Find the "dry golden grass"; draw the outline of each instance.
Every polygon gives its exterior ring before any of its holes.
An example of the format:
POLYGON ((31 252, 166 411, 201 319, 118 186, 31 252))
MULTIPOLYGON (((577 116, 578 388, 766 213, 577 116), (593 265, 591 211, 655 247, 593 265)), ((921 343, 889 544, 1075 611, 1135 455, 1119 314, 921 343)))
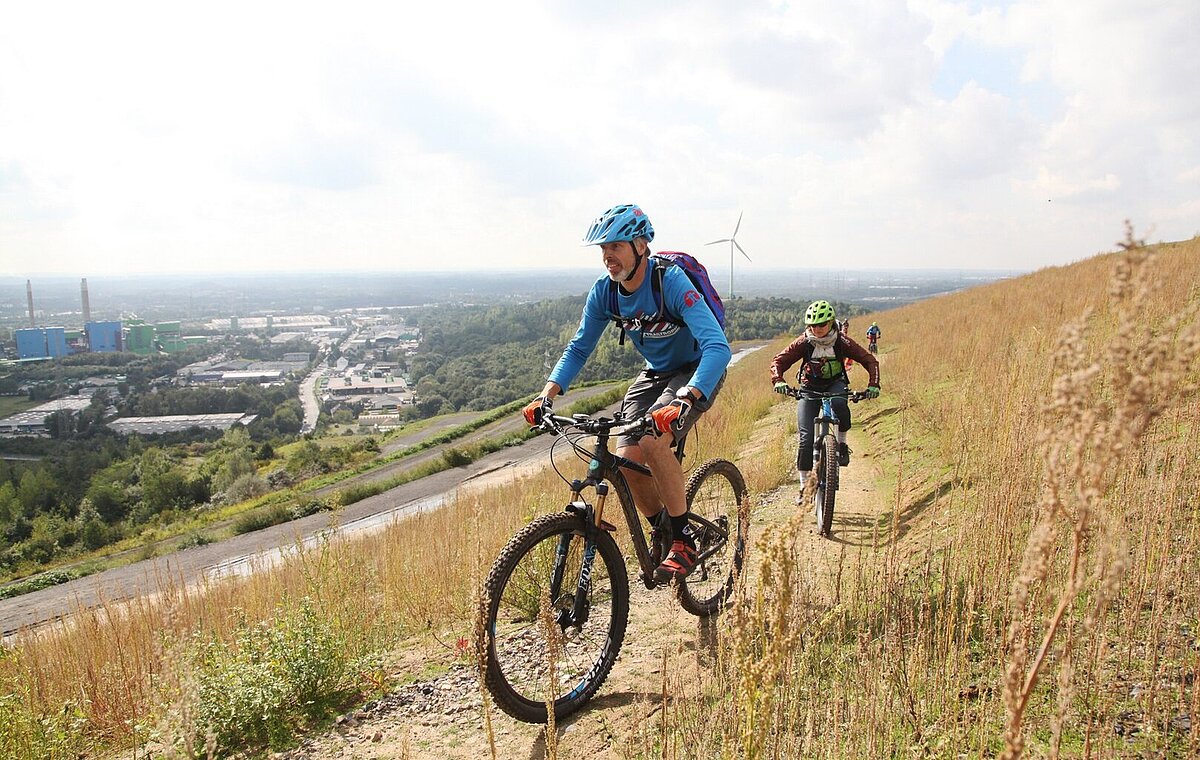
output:
POLYGON ((885 336, 885 401, 896 413, 863 412, 860 419, 895 484, 896 507, 878 549, 843 571, 838 588, 812 594, 806 559, 770 543, 757 594, 742 600, 746 609, 729 616, 727 683, 751 676, 749 688, 714 691, 692 709, 724 719, 709 740, 722 757, 1075 756, 1198 756, 1196 675, 1200 672, 1200 556, 1197 531, 1197 378, 1200 239, 1182 243, 1103 256, 877 315, 885 336), (773 589, 772 599, 791 601, 786 614, 762 604, 764 589, 773 589), (796 648, 771 645, 797 637, 796 648))

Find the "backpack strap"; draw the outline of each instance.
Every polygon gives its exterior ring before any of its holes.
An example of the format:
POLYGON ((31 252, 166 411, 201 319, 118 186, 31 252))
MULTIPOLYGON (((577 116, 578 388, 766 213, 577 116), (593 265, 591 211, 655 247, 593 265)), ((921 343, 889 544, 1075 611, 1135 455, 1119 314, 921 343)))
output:
MULTIPOLYGON (((663 279, 665 275, 665 267, 648 255, 647 258, 651 267, 650 271, 652 295, 655 306, 655 314, 643 321, 649 323, 658 322, 666 315, 669 320, 675 322, 679 321, 670 318, 666 311, 662 294, 663 290, 663 279)), ((608 310, 610 317, 620 327, 619 345, 623 345, 625 340, 625 321, 619 314, 618 283, 609 279, 608 296, 608 310)), ((644 336, 640 339, 644 344, 644 336)))

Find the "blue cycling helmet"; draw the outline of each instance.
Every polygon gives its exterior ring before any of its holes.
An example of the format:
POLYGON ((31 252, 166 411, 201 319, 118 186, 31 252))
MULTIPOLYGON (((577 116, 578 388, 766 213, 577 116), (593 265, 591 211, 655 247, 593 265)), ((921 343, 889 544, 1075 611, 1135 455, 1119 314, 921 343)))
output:
POLYGON ((582 242, 583 245, 597 245, 611 242, 630 241, 641 236, 648 242, 653 241, 654 229, 649 219, 637 204, 622 204, 609 209, 599 216, 590 226, 582 242))

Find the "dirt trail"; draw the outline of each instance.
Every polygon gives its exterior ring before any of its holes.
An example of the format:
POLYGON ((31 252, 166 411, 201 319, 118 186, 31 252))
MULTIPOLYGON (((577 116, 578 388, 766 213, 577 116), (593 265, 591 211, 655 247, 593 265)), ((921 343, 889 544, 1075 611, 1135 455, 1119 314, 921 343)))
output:
MULTIPOLYGON (((626 757, 632 742, 635 746, 642 727, 653 724, 660 709, 662 693, 677 679, 702 679, 708 676, 721 620, 702 622, 683 611, 667 589, 648 590, 633 583, 629 626, 619 658, 598 695, 581 712, 559 723, 556 732, 561 757, 582 757, 597 760, 626 757)), ((415 647, 404 653, 411 668, 399 667, 406 674, 440 669, 441 675, 412 683, 340 719, 334 730, 309 740, 282 756, 291 760, 306 758, 487 758, 492 756, 473 669, 449 656, 442 646, 415 647)), ((832 539, 819 538, 809 518, 798 537, 798 553, 813 570, 813 583, 832 592, 839 565, 862 561, 870 556, 877 532, 885 532, 891 515, 890 500, 876 490, 877 473, 868 444, 857 423, 849 438, 856 453, 851 466, 843 469, 832 539)), ((545 727, 519 723, 493 708, 491 716, 496 758, 547 758, 545 727)), ((794 481, 770 493, 753 494, 752 547, 763 533, 782 525, 795 513, 797 487, 794 481)), ((748 459, 761 449, 787 439, 787 422, 794 417, 794 405, 780 402, 740 458, 748 459)), ((751 573, 759 560, 756 551, 747 558, 751 573)))

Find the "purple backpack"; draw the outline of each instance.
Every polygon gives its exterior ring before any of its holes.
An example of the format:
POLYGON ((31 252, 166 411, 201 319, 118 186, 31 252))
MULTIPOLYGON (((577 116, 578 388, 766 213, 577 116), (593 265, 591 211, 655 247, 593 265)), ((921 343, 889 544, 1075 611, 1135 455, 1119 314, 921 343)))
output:
MULTIPOLYGON (((677 266, 682 268, 698 291, 702 295, 721 328, 725 328, 725 308, 721 299, 710 279, 706 269, 697 259, 689 254, 681 252, 664 251, 650 254, 649 258, 655 269, 651 272, 652 282, 652 289, 656 310, 656 314, 645 322, 654 322, 664 320, 683 326, 682 319, 671 315, 665 310, 662 297, 662 282, 667 266, 677 266)), ((609 287, 608 310, 613 320, 622 326, 620 344, 624 342, 624 321, 618 313, 617 283, 610 281, 609 287)))

